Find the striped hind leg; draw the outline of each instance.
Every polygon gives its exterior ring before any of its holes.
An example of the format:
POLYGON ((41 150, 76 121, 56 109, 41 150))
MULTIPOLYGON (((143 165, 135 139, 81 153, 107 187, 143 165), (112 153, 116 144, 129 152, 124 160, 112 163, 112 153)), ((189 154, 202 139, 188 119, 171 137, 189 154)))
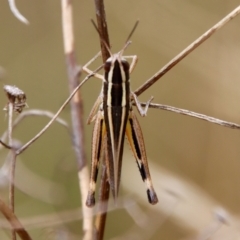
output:
POLYGON ((137 163, 141 176, 143 180, 146 185, 148 199, 149 203, 154 204, 158 203, 158 199, 155 190, 154 190, 149 169, 148 164, 145 147, 144 141, 140 125, 133 111, 130 111, 129 117, 126 129, 126 134, 131 148, 137 163))
POLYGON ((92 146, 92 155, 91 170, 90 181, 87 199, 85 204, 89 207, 91 207, 95 205, 95 195, 97 176, 98 176, 99 162, 102 154, 103 138, 104 140, 105 131, 104 122, 102 112, 103 111, 99 110, 96 116, 96 118, 93 131, 92 146))

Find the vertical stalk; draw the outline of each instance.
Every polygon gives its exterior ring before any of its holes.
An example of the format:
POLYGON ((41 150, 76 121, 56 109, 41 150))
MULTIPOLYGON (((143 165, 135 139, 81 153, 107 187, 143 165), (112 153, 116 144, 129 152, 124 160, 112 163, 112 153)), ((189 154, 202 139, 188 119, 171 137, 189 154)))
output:
POLYGON ((97 214, 95 224, 96 228, 96 232, 95 239, 100 240, 102 240, 104 236, 105 226, 107 215, 108 202, 109 198, 110 187, 107 180, 107 174, 106 165, 103 165, 102 168, 102 174, 101 178, 100 187, 99 200, 100 200, 97 214))
MULTIPOLYGON (((109 190, 110 188, 107 175, 105 160, 103 162, 102 173, 100 187, 99 201, 99 205, 97 213, 95 225, 96 227, 96 239, 98 240, 102 240, 104 235, 106 218, 107 218, 107 211, 109 196, 109 190)), ((110 45, 106 17, 104 4, 104 0, 95 0, 95 4, 96 16, 98 27, 101 47, 102 57, 103 62, 105 62, 110 56, 110 54, 101 40, 102 38, 109 47, 110 45)), ((106 161, 106 156, 104 156, 104 158, 106 161)))
MULTIPOLYGON (((78 170, 79 186, 81 194, 82 201, 83 215, 83 230, 85 235, 83 239, 92 239, 93 228, 92 219, 92 210, 86 207, 85 203, 87 196, 87 191, 89 184, 89 173, 86 162, 86 157, 84 149, 83 122, 83 107, 82 98, 79 90, 72 99, 70 103, 71 109, 72 125, 73 139, 73 143, 78 164, 78 170)), ((62 24, 63 32, 64 50, 66 61, 68 77, 68 82, 70 94, 74 90, 79 83, 79 67, 77 64, 75 51, 74 46, 74 40, 72 14, 72 0, 62 0, 62 24)))
MULTIPOLYGON (((14 213, 14 198, 15 200, 14 189, 15 171, 16 159, 16 155, 14 151, 15 150, 11 150, 12 154, 11 164, 10 165, 10 169, 9 174, 10 172, 9 181, 9 206, 13 213, 14 213)), ((12 133, 12 123, 13 113, 14 103, 10 101, 9 100, 8 107, 8 142, 9 146, 13 146, 12 133)), ((12 240, 16 240, 16 233, 14 229, 12 231, 12 240)))

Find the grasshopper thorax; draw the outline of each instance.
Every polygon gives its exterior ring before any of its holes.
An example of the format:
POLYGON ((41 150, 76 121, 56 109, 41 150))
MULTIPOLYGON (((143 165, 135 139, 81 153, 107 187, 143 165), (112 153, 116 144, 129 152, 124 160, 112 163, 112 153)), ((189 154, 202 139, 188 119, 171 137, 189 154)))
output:
POLYGON ((105 75, 105 79, 108 83, 119 84, 129 81, 129 62, 118 53, 117 54, 113 54, 112 56, 108 58, 104 65, 105 75))

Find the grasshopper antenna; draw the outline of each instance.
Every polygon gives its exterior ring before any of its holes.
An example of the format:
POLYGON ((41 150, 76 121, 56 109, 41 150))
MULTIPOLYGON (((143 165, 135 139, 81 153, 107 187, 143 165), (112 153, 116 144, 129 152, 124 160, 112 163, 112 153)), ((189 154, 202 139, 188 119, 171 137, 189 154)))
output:
POLYGON ((126 45, 128 43, 130 38, 131 38, 137 27, 139 23, 139 20, 137 20, 135 24, 134 25, 134 26, 126 40, 125 43, 126 45))
POLYGON ((139 20, 137 20, 136 23, 135 23, 133 28, 128 36, 122 49, 119 54, 122 55, 124 51, 131 43, 130 39, 135 31, 139 23, 139 20))
POLYGON ((96 24, 92 18, 91 21, 94 27, 98 33, 101 41, 104 45, 108 52, 109 52, 110 56, 112 56, 111 50, 110 49, 108 45, 104 39, 102 38, 99 30, 96 24))

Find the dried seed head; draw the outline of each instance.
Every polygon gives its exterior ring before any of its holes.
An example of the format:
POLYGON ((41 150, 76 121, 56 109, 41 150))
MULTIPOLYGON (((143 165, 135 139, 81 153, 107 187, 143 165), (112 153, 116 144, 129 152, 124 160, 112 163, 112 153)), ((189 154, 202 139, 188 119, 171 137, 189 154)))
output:
MULTIPOLYGON (((4 88, 4 92, 5 91, 8 98, 9 102, 13 104, 14 111, 21 113, 23 109, 23 108, 27 106, 26 100, 26 96, 24 92, 20 89, 15 86, 8 85, 4 85, 3 90, 4 88)), ((8 110, 7 105, 4 109, 4 110, 8 110)))

